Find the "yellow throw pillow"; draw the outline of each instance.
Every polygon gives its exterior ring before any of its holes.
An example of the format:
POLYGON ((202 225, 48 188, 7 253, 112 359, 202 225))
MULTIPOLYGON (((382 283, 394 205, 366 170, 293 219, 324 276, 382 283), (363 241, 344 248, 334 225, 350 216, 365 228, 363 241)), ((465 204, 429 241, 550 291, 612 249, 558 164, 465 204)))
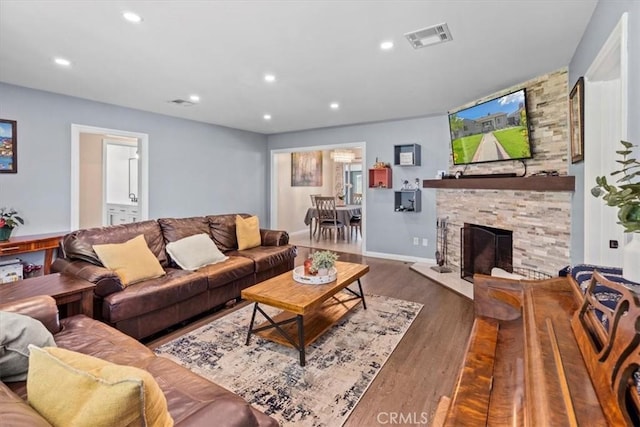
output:
POLYGON ((138 368, 118 365, 87 355, 54 347, 41 348, 30 346, 29 368, 27 380, 28 403, 54 426, 74 427, 79 426, 105 427, 118 426, 173 426, 174 422, 168 411, 165 396, 153 377, 147 372, 138 368))
POLYGON ((261 245, 261 237, 260 233, 259 220, 257 216, 249 217, 245 219, 238 215, 236 218, 236 233, 238 244, 238 250, 250 249, 261 245))
POLYGON ((114 271, 120 278, 121 283, 125 287, 129 285, 143 280, 160 277, 166 274, 158 260, 148 247, 143 234, 136 237, 124 243, 118 244, 112 244, 94 245, 93 248, 103 265, 107 268, 114 271))

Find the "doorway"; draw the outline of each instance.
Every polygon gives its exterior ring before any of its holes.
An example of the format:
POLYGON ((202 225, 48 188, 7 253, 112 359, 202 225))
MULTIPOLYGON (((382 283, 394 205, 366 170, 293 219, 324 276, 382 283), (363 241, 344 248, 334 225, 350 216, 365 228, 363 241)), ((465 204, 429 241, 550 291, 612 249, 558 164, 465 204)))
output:
POLYGON ((85 184, 82 173, 83 166, 81 152, 81 139, 87 136, 96 144, 95 148, 102 154, 106 154, 106 140, 114 140, 134 142, 137 147, 138 158, 136 159, 137 179, 136 186, 140 194, 135 194, 137 208, 136 219, 144 220, 149 218, 148 144, 149 140, 148 134, 113 129, 101 128, 92 126, 71 124, 71 183, 70 230, 75 230, 87 227, 81 226, 81 205, 86 209, 89 205, 94 212, 99 211, 102 218, 102 224, 108 224, 106 200, 106 181, 104 172, 100 183, 101 193, 99 198, 94 196, 92 201, 84 200, 80 185, 85 184))
POLYGON ((584 173, 584 262, 588 264, 615 266, 621 267, 622 258, 621 249, 614 248, 608 242, 619 241, 619 248, 624 247, 625 237, 623 229, 617 222, 617 211, 591 195, 590 190, 595 184, 596 176, 609 176, 612 171, 618 169, 616 162, 618 155, 614 152, 620 148, 620 140, 626 140, 627 136, 628 53, 627 46, 627 13, 624 14, 585 74, 585 108, 584 173))
MULTIPOLYGON (((309 238, 309 225, 304 222, 311 206, 310 194, 332 195, 337 197, 343 196, 341 200, 349 205, 356 190, 364 190, 366 183, 362 171, 366 156, 366 142, 329 145, 271 150, 271 178, 270 229, 286 230, 290 236, 290 243, 303 246, 360 254, 366 250, 366 206, 365 200, 361 201, 360 210, 363 220, 362 237, 352 239, 348 242, 340 240, 337 244, 332 244, 328 239, 317 241, 309 238), (318 187, 291 186, 292 162, 292 153, 318 151, 322 151, 323 175, 322 185, 318 187), (342 151, 352 151, 355 156, 350 163, 342 163, 333 159, 332 153, 337 150, 342 151)), ((363 196, 365 191, 360 191, 363 196)))

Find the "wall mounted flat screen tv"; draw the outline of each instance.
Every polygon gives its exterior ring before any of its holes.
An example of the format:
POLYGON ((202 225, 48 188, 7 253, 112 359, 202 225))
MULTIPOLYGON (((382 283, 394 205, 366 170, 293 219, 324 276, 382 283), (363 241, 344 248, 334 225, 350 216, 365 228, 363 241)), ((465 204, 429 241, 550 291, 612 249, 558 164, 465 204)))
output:
POLYGON ((528 128, 526 91, 524 88, 519 90, 453 113, 449 114, 449 121, 454 165, 532 158, 532 153, 528 128))

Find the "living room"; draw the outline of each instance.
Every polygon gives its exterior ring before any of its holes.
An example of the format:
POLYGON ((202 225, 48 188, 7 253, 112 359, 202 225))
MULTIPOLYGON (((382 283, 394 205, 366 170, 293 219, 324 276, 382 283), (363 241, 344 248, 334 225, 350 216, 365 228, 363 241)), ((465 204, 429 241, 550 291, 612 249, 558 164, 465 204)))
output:
MULTIPOLYGON (((424 58, 410 61, 420 65, 411 73, 392 67, 403 79, 450 81, 431 93, 403 89, 387 102, 384 95, 395 90, 394 84, 382 87, 367 72, 353 75, 336 86, 359 86, 369 114, 351 123, 335 117, 351 109, 357 98, 343 99, 337 111, 329 111, 305 127, 287 128, 287 117, 273 112, 268 123, 263 117, 272 106, 261 102, 251 106, 255 118, 240 125, 232 113, 205 116, 198 104, 187 108, 166 103, 201 90, 194 82, 217 78, 215 68, 199 69, 185 60, 182 74, 164 69, 166 57, 123 51, 119 62, 98 60, 98 53, 89 64, 73 57, 74 50, 64 44, 53 49, 42 41, 52 29, 43 23, 57 2, 35 6, 18 6, 19 2, 1 0, 0 7, 0 119, 17 121, 17 173, 0 173, 0 206, 15 207, 26 221, 13 232, 14 237, 73 230, 73 124, 148 136, 148 144, 141 153, 148 167, 147 218, 186 217, 241 212, 257 215, 263 228, 279 228, 273 209, 274 156, 283 153, 361 145, 365 171, 378 161, 393 163, 394 145, 419 143, 422 147, 422 165, 410 168, 393 167, 393 188, 398 188, 404 180, 431 180, 442 170, 452 174, 464 168, 452 166, 448 112, 526 85, 533 99, 540 101, 542 95, 527 83, 553 80, 554 93, 549 112, 541 119, 549 135, 534 129, 537 138, 548 138, 527 162, 529 174, 551 169, 575 178, 575 191, 564 194, 561 207, 562 251, 558 257, 556 241, 535 245, 536 252, 552 252, 553 262, 543 266, 544 257, 536 257, 533 266, 554 274, 564 266, 590 262, 621 266, 620 249, 591 254, 589 246, 612 240, 608 235, 588 234, 602 227, 589 214, 593 201, 588 194, 595 176, 607 174, 613 169, 597 160, 604 144, 599 138, 585 137, 584 162, 571 163, 568 98, 573 86, 587 73, 623 14, 627 13, 626 102, 622 128, 607 142, 609 151, 623 138, 637 144, 640 139, 640 56, 640 6, 636 0, 577 2, 544 3, 535 15, 536 1, 513 6, 531 14, 521 16, 520 27, 528 21, 548 21, 554 31, 574 38, 560 54, 554 48, 554 41, 538 36, 540 48, 522 53, 514 61, 528 71, 494 80, 477 70, 471 79, 477 82, 474 90, 452 97, 460 63, 432 63, 424 58), (135 73, 137 62, 155 62, 155 72, 172 85, 169 93, 144 88, 148 75, 135 73), (439 98, 439 110, 419 113, 403 111, 402 98, 411 99, 439 98), (93 68, 104 68, 113 76, 97 83, 84 73, 93 68), (71 68, 51 67, 48 61, 55 54, 70 56, 71 68), (148 109, 135 102, 139 95, 158 104, 148 109), (104 97, 96 87, 105 88, 115 97, 104 97), (191 82, 178 92, 176 82, 191 82), (578 23, 563 33, 558 27, 578 23), (553 160, 547 164, 549 148, 551 143, 553 160), (135 87, 135 95, 127 95, 128 87, 135 87), (28 40, 26 45, 16 44, 16 39, 28 40), (32 42, 22 31, 32 34, 32 42), (403 114, 391 112, 394 106, 403 114)), ((442 190, 421 188, 422 212, 394 212, 393 191, 366 187, 362 210, 364 215, 362 255, 405 268, 404 262, 434 263, 437 238, 436 218, 449 215, 441 206, 442 190)), ((451 48, 474 35, 455 26, 452 14, 432 22, 425 2, 408 2, 414 6, 381 2, 381 13, 374 3, 349 2, 349 13, 377 13, 370 26, 379 25, 375 40, 386 38, 385 15, 403 22, 404 32, 448 20, 453 41, 413 52, 401 33, 394 32, 396 48, 392 52, 425 53, 451 48)), ((239 82, 234 94, 219 99, 214 90, 201 97, 200 105, 216 102, 218 111, 248 109, 252 91, 268 93, 265 98, 278 101, 278 85, 287 86, 287 73, 270 64, 277 80, 271 87, 261 79, 267 67, 218 75, 239 82)), ((131 28, 127 22, 100 31, 99 41, 111 52, 108 32, 115 28, 131 37, 148 36, 144 27, 165 12, 151 7, 140 26, 131 28)), ((304 1, 290 6, 280 4, 282 16, 312 27, 314 20, 304 10, 304 1)), ((470 167, 464 173, 522 172, 521 163, 505 162, 470 167)), ((253 37, 247 51, 263 60, 271 54, 280 59, 281 52, 271 52, 253 37)), ((223 59, 225 50, 212 42, 193 41, 201 52, 209 48, 212 56, 223 59)), ((316 117, 316 109, 300 107, 290 115, 292 123, 302 116, 316 117)), ((67 33, 77 39, 92 32, 90 21, 67 33)), ((328 106, 316 87, 297 95, 310 100, 312 93, 328 106)), ((340 18, 338 27, 346 40, 352 30, 340 18)), ((314 52, 301 49, 294 52, 306 61, 314 52)), ((218 11, 214 24, 224 21, 224 4, 218 11)), ((227 4, 231 17, 246 11, 227 4)), ((40 255, 26 255, 26 259, 42 264, 40 255)), ((387 61, 375 44, 376 61, 387 61)), ((454 262, 458 247, 450 247, 449 259, 454 262)), ((333 12, 329 9, 321 16, 330 23, 333 12)), ((338 49, 339 43, 326 47, 319 41, 320 49, 338 49)), ((617 238, 622 248, 625 237, 618 229, 617 238)), ((319 69, 302 67, 309 76, 319 69)), ((500 2, 490 2, 495 9, 504 5, 500 2)), ((167 52, 181 47, 169 44, 167 52)), ((459 237, 458 230, 449 230, 452 236, 459 237)), ((250 24, 260 20, 251 14, 250 24)), ((546 24, 537 24, 541 34, 546 24)), ((462 5, 455 12, 464 15, 462 5)), ((238 32, 225 37, 241 37, 238 32)))

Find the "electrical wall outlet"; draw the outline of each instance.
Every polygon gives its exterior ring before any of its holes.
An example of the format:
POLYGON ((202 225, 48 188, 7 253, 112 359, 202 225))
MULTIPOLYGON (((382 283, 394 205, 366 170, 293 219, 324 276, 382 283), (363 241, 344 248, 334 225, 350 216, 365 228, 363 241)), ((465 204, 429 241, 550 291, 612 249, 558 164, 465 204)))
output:
POLYGON ((414 237, 413 240, 413 245, 419 245, 419 239, 418 237, 414 237))
POLYGON ((428 246, 428 240, 427 238, 423 238, 422 241, 422 246, 428 246))

